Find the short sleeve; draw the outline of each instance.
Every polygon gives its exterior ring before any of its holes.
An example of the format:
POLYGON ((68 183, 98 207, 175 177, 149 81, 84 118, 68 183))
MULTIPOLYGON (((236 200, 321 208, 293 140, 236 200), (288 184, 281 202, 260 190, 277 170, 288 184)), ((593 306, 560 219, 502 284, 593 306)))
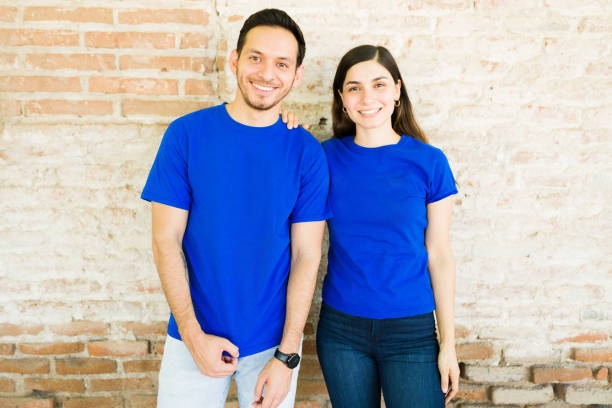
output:
POLYGON ((329 183, 329 170, 326 157, 320 144, 316 142, 316 146, 312 149, 308 149, 305 155, 305 159, 302 166, 300 178, 300 187, 298 197, 291 215, 291 223, 301 222, 320 221, 325 220, 331 217, 331 212, 328 205, 329 183))
POLYGON ((458 192, 456 186, 454 177, 447 159, 443 152, 438 150, 434 161, 434 165, 428 185, 426 203, 429 204, 440 200, 458 192))
POLYGON ((189 210, 191 205, 191 188, 188 176, 187 145, 186 141, 187 137, 182 127, 173 121, 167 129, 165 133, 141 195, 141 198, 147 201, 152 201, 186 210, 189 210))

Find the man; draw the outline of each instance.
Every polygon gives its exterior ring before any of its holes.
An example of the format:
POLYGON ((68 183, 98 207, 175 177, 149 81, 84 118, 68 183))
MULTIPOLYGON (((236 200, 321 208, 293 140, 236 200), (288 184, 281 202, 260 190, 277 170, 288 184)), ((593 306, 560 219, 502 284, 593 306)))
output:
POLYGON ((238 89, 232 102, 191 113, 172 122, 165 134, 141 197, 152 202, 153 232, 153 251, 161 282, 172 313, 159 378, 158 407, 223 407, 232 376, 236 379, 240 407, 293 407, 302 334, 315 286, 325 219, 329 217, 327 198, 329 179, 326 159, 318 142, 302 128, 290 130, 279 120, 280 102, 302 79, 305 46, 303 36, 297 24, 283 11, 267 8, 249 17, 240 32, 237 47, 230 55, 230 66, 237 79, 238 89))

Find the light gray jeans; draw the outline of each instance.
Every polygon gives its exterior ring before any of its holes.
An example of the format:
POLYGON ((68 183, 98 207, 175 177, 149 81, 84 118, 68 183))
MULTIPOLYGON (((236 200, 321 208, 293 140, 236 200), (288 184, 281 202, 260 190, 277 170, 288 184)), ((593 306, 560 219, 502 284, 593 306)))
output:
MULTIPOLYGON (((237 369, 233 375, 223 378, 213 378, 201 374, 191 354, 182 341, 167 335, 159 376, 159 384, 157 404, 157 408, 223 408, 226 400, 232 377, 236 380, 238 392, 238 400, 241 408, 250 408, 254 398, 254 391, 259 373, 274 355, 277 346, 256 354, 238 358, 237 369)), ((278 408, 292 408, 294 405, 299 365, 293 371, 290 391, 278 408)))

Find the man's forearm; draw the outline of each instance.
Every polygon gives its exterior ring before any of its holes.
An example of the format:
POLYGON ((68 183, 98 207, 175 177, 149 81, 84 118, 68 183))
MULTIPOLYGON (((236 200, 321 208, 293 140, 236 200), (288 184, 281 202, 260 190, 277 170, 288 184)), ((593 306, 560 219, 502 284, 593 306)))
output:
POLYGON ((303 331, 309 312, 316 284, 318 269, 321 257, 320 254, 301 257, 297 257, 292 262, 287 291, 287 308, 283 336, 279 349, 285 353, 297 353, 299 350, 303 331))
POLYGON ((189 289, 188 272, 183 252, 179 244, 170 239, 162 239, 158 238, 153 240, 153 253, 157 269, 165 295, 180 332, 186 329, 194 327, 200 327, 195 314, 189 289))

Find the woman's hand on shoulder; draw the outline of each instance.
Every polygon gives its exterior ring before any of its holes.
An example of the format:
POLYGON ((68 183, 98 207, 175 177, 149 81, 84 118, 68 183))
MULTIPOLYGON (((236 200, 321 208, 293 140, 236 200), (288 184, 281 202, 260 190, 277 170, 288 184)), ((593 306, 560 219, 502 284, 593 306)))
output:
POLYGON ((459 386, 459 368, 454 344, 446 345, 440 345, 440 350, 438 358, 438 366, 441 377, 441 387, 446 396, 445 399, 445 403, 447 403, 457 394, 459 386))
POLYGON ((300 124, 296 113, 294 112, 283 109, 281 109, 281 117, 283 122, 287 124, 287 128, 290 129, 296 128, 301 125, 304 129, 308 129, 309 126, 306 124, 300 124))

